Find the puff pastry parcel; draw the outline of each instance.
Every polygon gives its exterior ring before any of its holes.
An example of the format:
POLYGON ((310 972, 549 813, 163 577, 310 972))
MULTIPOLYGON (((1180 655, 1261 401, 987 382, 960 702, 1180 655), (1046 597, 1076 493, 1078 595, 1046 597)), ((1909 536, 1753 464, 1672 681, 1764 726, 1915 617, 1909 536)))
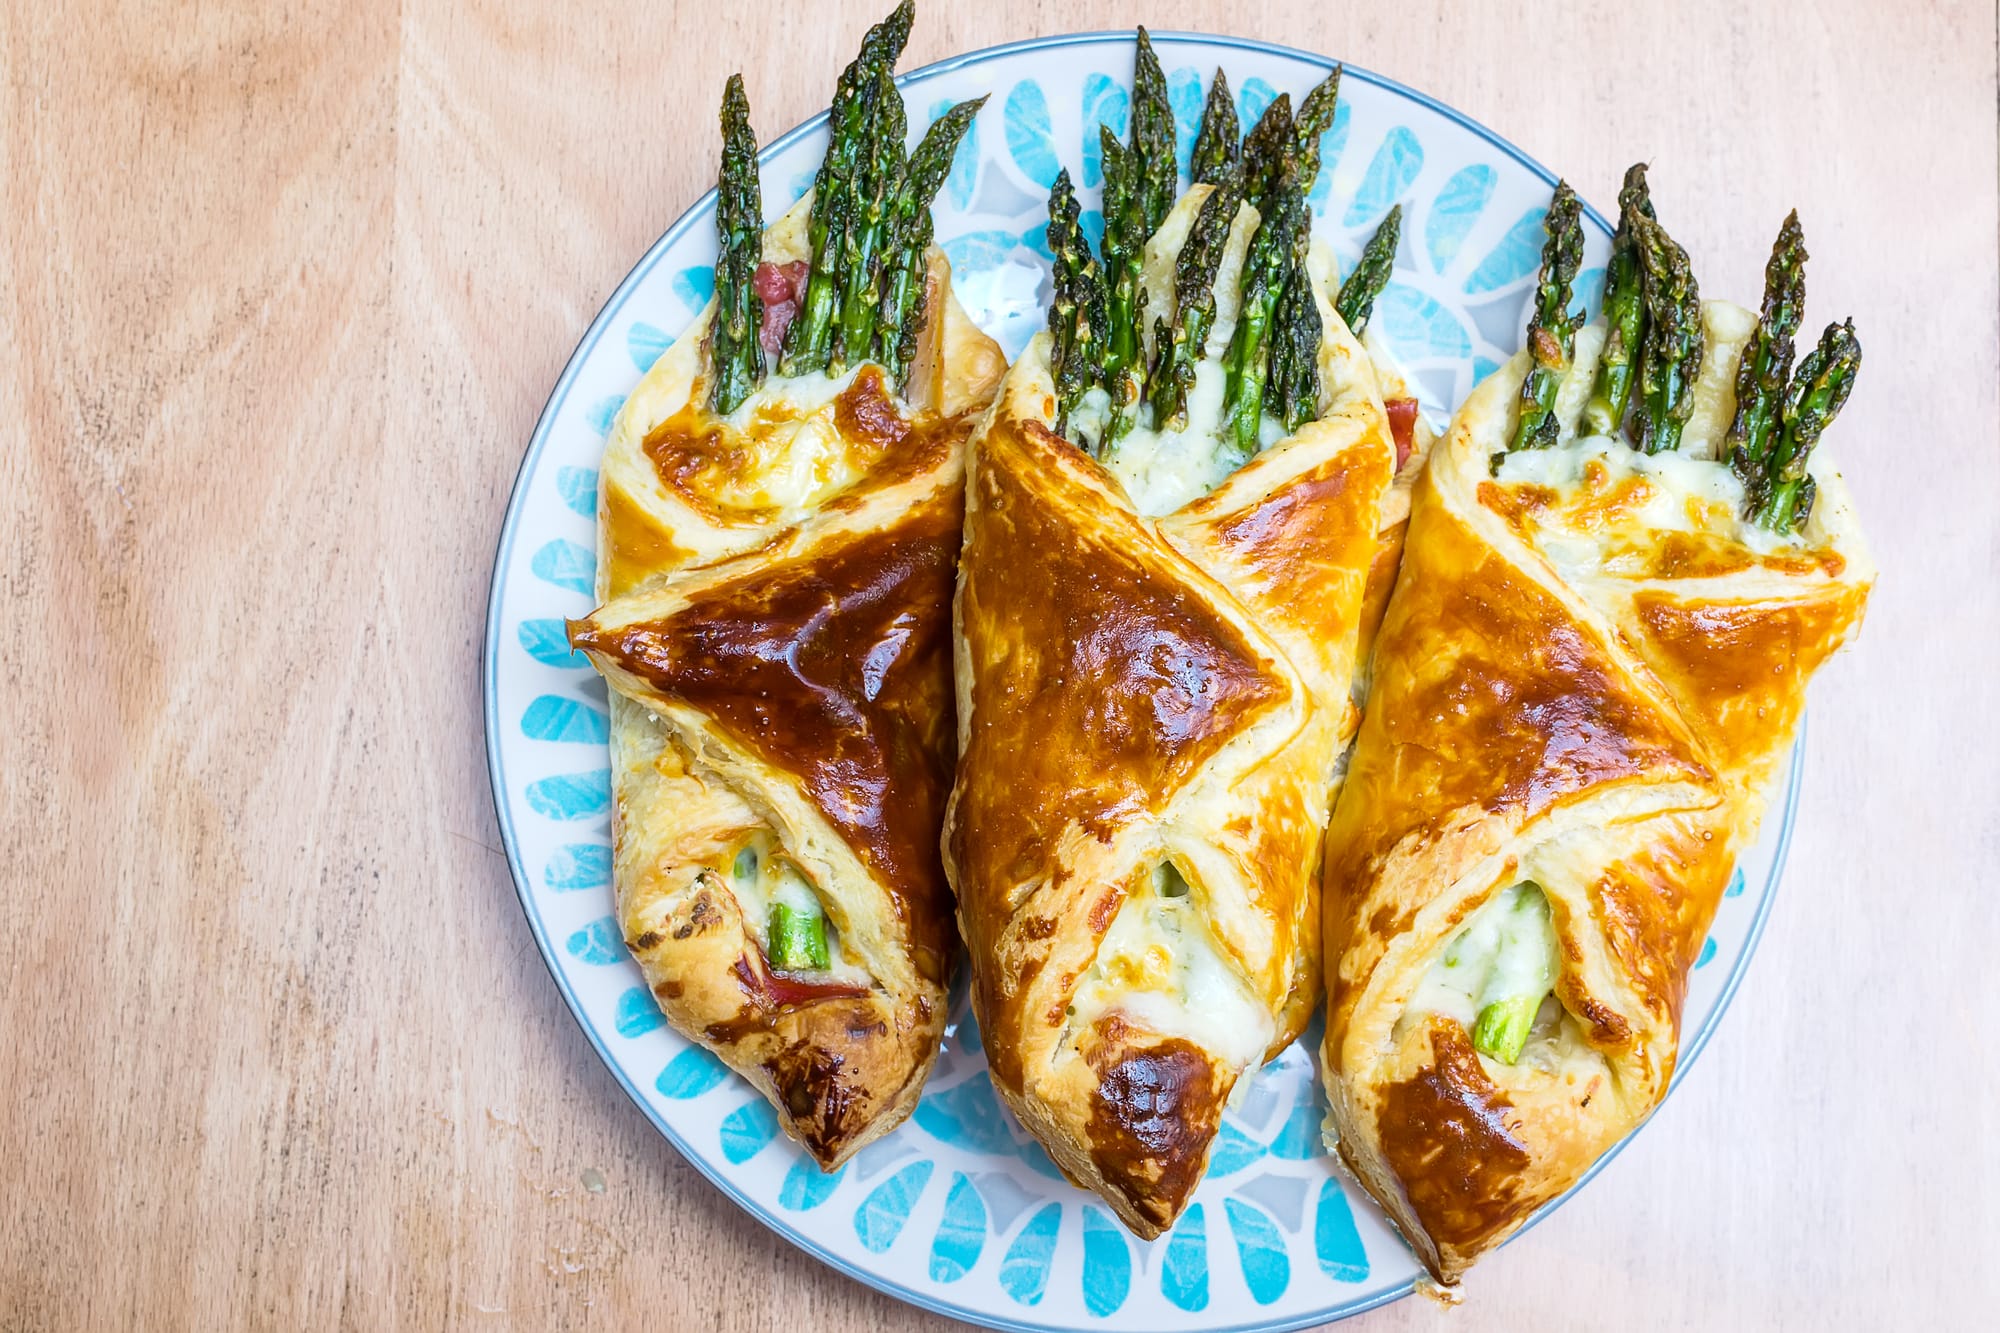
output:
MULTIPOLYGON (((966 528, 956 612, 959 761, 944 845, 973 976, 972 995, 996 1089, 1069 1177, 1100 1194, 1133 1232, 1150 1239, 1174 1223, 1202 1176, 1224 1107, 1243 1076, 1297 1037, 1318 995, 1316 872, 1336 763, 1356 717, 1349 696, 1361 609, 1396 451, 1370 360, 1331 303, 1324 260, 1303 255, 1281 276, 1293 300, 1310 302, 1315 395, 1296 426, 1277 420, 1267 396, 1248 461, 1231 460, 1229 357, 1273 247, 1256 239, 1268 216, 1286 220, 1304 253, 1301 175, 1267 193, 1261 214, 1240 185, 1253 159, 1193 187, 1138 246, 1113 217, 1104 249, 1136 257, 1126 290, 1173 293, 1197 246, 1209 248, 1214 322, 1191 348, 1183 425, 1166 428, 1156 398, 1175 337, 1176 302, 1151 307, 1159 327, 1124 367, 1077 369, 1089 338, 1119 339, 1116 314, 1090 320, 1122 287, 1116 263, 1100 276, 1081 240, 1065 175, 1052 198, 1051 244, 1058 252, 1052 330, 1031 340, 969 448, 966 528)), ((1154 70, 1142 35, 1133 150, 1106 135, 1107 202, 1144 171, 1154 70)), ((1180 281, 1178 310, 1201 296, 1180 281)))
MULTIPOLYGON (((768 374, 729 412, 717 412, 718 360, 747 350, 727 347, 730 290, 650 370, 613 424, 600 476, 598 608, 570 632, 612 686, 615 890, 624 937, 673 1027, 715 1053, 773 1102, 783 1127, 829 1170, 908 1116, 937 1054, 956 945, 937 843, 953 748, 948 614, 962 516, 962 443, 1005 369, 998 347, 971 324, 953 296, 943 253, 927 244, 910 259, 921 287, 901 385, 876 349, 849 366, 781 373, 793 353, 770 308, 797 301, 796 324, 811 311, 822 185, 763 235, 755 273, 768 374)), ((747 237, 727 222, 718 285, 747 237)), ((876 88, 892 98, 884 64, 876 88)))
POLYGON ((1612 356, 1603 323, 1580 329, 1568 309, 1576 236, 1573 198, 1559 194, 1530 349, 1490 376, 1463 404, 1415 490, 1401 572, 1377 639, 1364 719, 1327 838, 1324 906, 1329 1010, 1323 1061, 1339 1155, 1388 1212, 1437 1280, 1448 1282, 1568 1187, 1661 1101, 1675 1067, 1685 986, 1739 853, 1755 834, 1768 781, 1791 743, 1810 674, 1857 630, 1874 571, 1839 473, 1811 444, 1852 381, 1851 330, 1835 326, 1788 384, 1803 248, 1781 239, 1763 319, 1731 304, 1700 302, 1684 254, 1659 230, 1636 168, 1611 272, 1612 356))

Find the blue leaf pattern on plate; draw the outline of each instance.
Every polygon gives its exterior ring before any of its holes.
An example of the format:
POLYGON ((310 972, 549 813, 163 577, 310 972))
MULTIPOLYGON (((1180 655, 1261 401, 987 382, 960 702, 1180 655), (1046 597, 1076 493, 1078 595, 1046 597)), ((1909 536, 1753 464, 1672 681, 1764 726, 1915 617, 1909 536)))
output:
POLYGON ((1543 225, 1547 209, 1539 205, 1525 212, 1486 256, 1465 283, 1463 290, 1469 294, 1481 294, 1506 288, 1534 273, 1539 267, 1541 250, 1545 239, 1543 225))
POLYGON ((961 279, 996 268, 1010 256, 1018 243, 1017 235, 1009 231, 991 230, 971 233, 946 242, 942 247, 953 268, 955 279, 961 279))
POLYGON ((589 549, 565 539, 557 539, 543 544, 531 559, 531 571, 544 581, 588 596, 594 591, 595 557, 589 549))
POLYGON ((607 396, 598 400, 587 410, 586 419, 599 436, 608 434, 626 400, 626 396, 621 394, 607 396))
POLYGON ((594 772, 553 776, 530 783, 524 791, 529 807, 545 817, 565 821, 584 819, 604 814, 610 807, 610 772, 608 768, 594 772))
POLYGON ((1102 211, 1095 209, 1082 210, 1079 220, 1080 229, 1093 249, 1101 253, 1105 228, 1102 211))
POLYGON ((1115 136, 1122 140, 1129 135, 1130 106, 1129 94, 1123 85, 1103 73, 1093 73, 1087 76, 1083 87, 1081 124, 1082 128, 1083 188, 1098 188, 1103 182, 1100 125, 1108 125, 1115 136))
POLYGON ((606 715, 577 701, 545 694, 532 701, 524 712, 520 729, 529 738, 543 741, 602 744, 608 741, 609 729, 606 715))
POLYGON ((811 1211, 825 1202, 834 1192, 845 1173, 846 1165, 831 1173, 823 1172, 809 1155, 801 1153, 788 1172, 779 1192, 778 1201, 781 1207, 794 1212, 811 1211))
POLYGON ((1180 67, 1168 72, 1168 98, 1175 122, 1176 136, 1176 155, 1179 173, 1184 179, 1189 175, 1193 143, 1198 133, 1205 97, 1205 87, 1202 74, 1192 67, 1180 67))
POLYGON ((719 1059, 701 1046, 689 1046, 673 1058, 656 1079, 655 1088, 662 1096, 677 1100, 686 1100, 702 1095, 720 1084, 729 1072, 719 1059))
POLYGON ((585 667, 589 665, 587 658, 571 649, 568 643, 564 621, 557 618, 536 618, 522 621, 516 633, 521 646, 534 660, 544 665, 555 667, 585 667))
POLYGON ((1715 958, 1717 947, 1715 940, 1711 937, 1705 940, 1694 967, 1700 968, 1709 964, 1715 958))
POLYGON ((1259 1209, 1233 1198, 1224 1199, 1225 1212, 1235 1240, 1244 1279, 1253 1297, 1259 1304, 1267 1305, 1283 1294, 1290 1281, 1290 1266, 1284 1240, 1276 1225, 1259 1209))
POLYGON ((1406 359, 1464 357, 1471 352, 1471 337, 1454 316, 1434 299, 1411 287, 1391 280, 1377 300, 1375 322, 1393 350, 1406 359))
POLYGON ((753 1157, 772 1141, 778 1130, 778 1117, 771 1104, 758 1095, 725 1118, 720 1127, 720 1142, 723 1155, 729 1163, 739 1165, 753 1157))
POLYGON ((664 1025, 664 1017, 650 992, 643 987, 632 987, 622 994, 618 1003, 615 1027, 620 1035, 629 1038, 639 1037, 664 1025))
POLYGON ((1242 82, 1237 94, 1238 112, 1241 131, 1246 137, 1276 96, 1276 91, 1271 84, 1259 77, 1254 76, 1242 82))
POLYGON ((999 1280, 1002 1289, 1017 1302, 1031 1306, 1039 1303, 1045 1292, 1048 1273, 1053 1257, 1061 1220, 1061 1203, 1049 1203, 1034 1215, 1024 1226, 1007 1252, 1000 1271, 999 1280))
POLYGON ((1421 172, 1424 156, 1423 149, 1413 132, 1406 127, 1399 126, 1391 130, 1377 150, 1343 220, 1343 225, 1353 227, 1372 221, 1387 213, 1390 207, 1400 199, 1421 172))
POLYGON ((574 843, 559 847, 546 864, 544 871, 544 881, 552 891, 569 892, 598 888, 610 884, 612 863, 610 847, 602 844, 574 843))
POLYGON ((1206 1173, 1207 1177, 1216 1177, 1230 1174, 1252 1164, 1264 1155, 1265 1147, 1225 1120, 1215 1143, 1206 1173))
POLYGON ((1084 1262, 1082 1282, 1085 1305, 1091 1314, 1101 1317, 1111 1314, 1123 1305, 1130 1291, 1131 1257, 1124 1230, 1096 1206, 1085 1205, 1082 1210, 1083 1220, 1084 1262))
POLYGON ((573 511, 586 517, 595 516, 598 473, 593 469, 565 467, 559 470, 557 476, 557 488, 567 506, 573 511))
POLYGON ((1013 1122, 1002 1109, 988 1073, 983 1070, 950 1089, 927 1091, 912 1116, 913 1123, 930 1135, 947 1144, 986 1155, 1017 1157, 1044 1175, 1060 1175, 1038 1142, 1029 1137, 1017 1141, 1011 1127, 1013 1122))
POLYGON ((1017 83, 1007 97, 1004 109, 1004 129, 1009 152, 1016 165, 1027 178, 1045 190, 1053 185, 1059 168, 1053 140, 1048 109, 1041 87, 1035 80, 1027 79, 1017 83))
POLYGON ((628 957, 620 932, 614 920, 607 916, 573 932, 566 940, 565 947, 570 954, 583 963, 601 966, 619 963, 628 957))
MULTIPOLYGON (((1293 1110, 1271 1145, 1271 1155, 1284 1160, 1308 1160, 1324 1155, 1325 1151, 1320 1127, 1324 1118, 1324 1110, 1318 1097, 1309 1093, 1293 1110)), ((1315 1080, 1313 1092, 1318 1088, 1315 1080)))
POLYGON ((977 1189, 964 1174, 954 1173, 953 1184, 947 1197, 942 1218, 933 1240, 929 1268, 931 1279, 941 1283, 956 1282, 976 1265, 984 1245, 987 1227, 986 1209, 977 1189))
POLYGON ((714 296, 714 272, 711 266, 686 267, 676 274, 672 283, 672 290, 686 307, 690 317, 699 313, 714 296))
POLYGON ((1322 1271, 1336 1281, 1354 1283, 1365 1280, 1370 1270, 1367 1254, 1357 1230, 1346 1195, 1338 1179, 1330 1178, 1323 1183, 1315 1212, 1314 1243, 1316 1258, 1322 1271))
POLYGON ((1597 319, 1601 312, 1601 304, 1605 279, 1605 270, 1601 267, 1592 267, 1579 273, 1573 285, 1573 292, 1581 304, 1586 322, 1597 319))
POLYGON ((860 1205, 854 1216, 854 1228, 860 1243, 871 1252, 881 1253, 891 1247, 899 1236, 912 1210, 920 1198, 933 1170, 933 1162, 925 1159, 906 1166, 874 1189, 860 1205))
POLYGON ((1497 174, 1490 166, 1476 163, 1453 174, 1431 203, 1425 230, 1425 239, 1433 270, 1442 273, 1456 256, 1467 234, 1485 208, 1495 188, 1497 174))
POLYGON ((1739 896, 1744 892, 1746 883, 1742 869, 1738 867, 1735 871, 1729 885, 1725 891, 1725 898, 1733 898, 1739 896))
POLYGON ((1161 1270, 1161 1289, 1164 1296, 1178 1308, 1190 1312, 1204 1309, 1208 1303, 1208 1265, 1203 1204, 1195 1203, 1188 1208, 1175 1228, 1167 1244, 1161 1270))
POLYGON ((627 349, 633 363, 641 374, 645 374, 673 342, 673 338, 664 331, 650 323, 640 322, 633 325, 627 335, 627 349))

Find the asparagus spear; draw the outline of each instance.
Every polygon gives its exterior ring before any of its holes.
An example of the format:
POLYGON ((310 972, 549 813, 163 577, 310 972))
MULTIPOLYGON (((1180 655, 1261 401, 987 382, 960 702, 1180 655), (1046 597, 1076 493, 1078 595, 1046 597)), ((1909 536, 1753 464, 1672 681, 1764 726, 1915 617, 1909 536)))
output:
POLYGON ((1271 207, 1254 236, 1242 272, 1240 311, 1224 363, 1227 379, 1224 408, 1222 448, 1234 467, 1246 462, 1258 452, 1260 422, 1271 359, 1269 337, 1274 316, 1289 276, 1294 254, 1294 236, 1308 225, 1304 197, 1294 173, 1288 169, 1273 193, 1271 207))
POLYGON ((750 125, 747 99, 740 73, 728 78, 720 115, 723 140, 716 215, 720 255, 715 271, 718 308, 711 338, 713 411, 725 415, 735 409, 764 378, 766 366, 759 336, 764 310, 753 279, 762 254, 761 200, 754 133, 750 125))
POLYGON ((769 907, 767 938, 769 943, 768 958, 770 965, 776 969, 792 971, 825 970, 831 963, 824 915, 809 907, 778 901, 769 907))
POLYGON ((1173 205, 1178 179, 1175 125, 1164 74, 1145 27, 1138 29, 1132 102, 1131 149, 1136 170, 1135 191, 1143 221, 1143 234, 1138 238, 1141 247, 1155 232, 1173 205))
POLYGON ((1054 428, 1058 435, 1067 435, 1070 414, 1087 391, 1102 378, 1102 340, 1106 303, 1103 277, 1080 226, 1080 210, 1067 169, 1060 171, 1050 193, 1047 241, 1054 258, 1053 291, 1048 320, 1051 337, 1051 375, 1056 389, 1057 407, 1054 428))
POLYGON ((1646 176, 1646 163, 1637 163, 1628 169, 1619 195, 1620 218, 1607 267, 1603 309, 1608 328, 1594 386, 1583 413, 1584 429, 1594 435, 1614 436, 1624 419, 1631 392, 1634 357, 1643 340, 1645 312, 1642 288, 1643 276, 1634 232, 1640 218, 1655 218, 1646 176))
POLYGON ((1302 191, 1311 192, 1320 166, 1320 146, 1322 137, 1332 125, 1337 108, 1342 66, 1335 66, 1326 79, 1312 89, 1299 104, 1294 127, 1295 148, 1302 191))
POLYGON ((1171 327, 1155 338, 1155 366, 1149 382, 1155 427, 1162 430, 1182 428, 1187 422, 1186 403, 1216 317, 1215 283, 1232 224, 1242 202, 1243 174, 1239 165, 1231 164, 1203 201, 1175 263, 1175 313, 1171 327))
POLYGON ((1569 368, 1581 316, 1569 309, 1573 283, 1581 261, 1583 245, 1578 198, 1566 181, 1559 181, 1544 223, 1547 234, 1534 311, 1526 333, 1533 364, 1521 388, 1519 418, 1511 449, 1547 447, 1557 442, 1559 426, 1554 410, 1562 380, 1569 368))
POLYGON ((1780 427, 1787 383, 1794 359, 1794 338, 1803 314, 1804 296, 1803 264, 1808 257, 1795 210, 1786 217, 1768 262, 1759 325, 1743 351, 1736 380, 1736 411, 1724 445, 1724 456, 1756 496, 1767 476, 1766 465, 1774 431, 1780 427))
POLYGON ((1194 184, 1218 184, 1241 159, 1241 132, 1234 99, 1224 72, 1218 68, 1210 88, 1191 158, 1191 176, 1194 184))
POLYGON ((1704 336, 1699 295, 1687 254, 1653 218, 1638 220, 1635 231, 1643 277, 1642 291, 1646 308, 1646 323, 1640 349, 1637 389, 1639 399, 1627 431, 1636 446, 1651 455, 1678 447, 1681 431, 1693 408, 1692 390, 1704 355, 1704 336))
POLYGON ((1390 211, 1366 245, 1354 268, 1343 282, 1335 302, 1336 309, 1353 334, 1359 339, 1372 316, 1373 305, 1390 278, 1399 241, 1402 209, 1398 203, 1390 211))
POLYGON ((880 305, 876 316, 877 358, 900 386, 907 374, 917 331, 922 322, 925 272, 933 225, 931 207, 970 124, 986 100, 984 96, 957 104, 932 123, 909 159, 896 192, 882 268, 880 305), (909 353, 904 351, 905 340, 912 344, 909 353))
POLYGON ((1547 898, 1537 885, 1527 882, 1508 890, 1513 900, 1500 908, 1506 915, 1500 926, 1498 947, 1481 994, 1472 1040, 1476 1049, 1511 1066, 1519 1059, 1542 1001, 1551 991, 1556 977, 1558 948, 1547 898))
POLYGON ((1103 267, 1107 289, 1107 306, 1101 357, 1103 382, 1111 401, 1111 414, 1100 446, 1115 443, 1131 426, 1140 389, 1138 364, 1141 353, 1138 329, 1144 306, 1140 283, 1146 229, 1141 190, 1142 167, 1133 152, 1120 142, 1108 126, 1100 126, 1100 143, 1104 180, 1102 204, 1104 220, 1103 267))
POLYGON ((1244 141, 1242 152, 1245 171, 1245 197, 1262 212, 1266 211, 1271 192, 1277 187, 1288 162, 1295 153, 1292 110, 1289 94, 1280 93, 1269 105, 1244 141))
POLYGON ((866 360, 873 345, 884 257, 890 243, 891 217, 905 170, 906 111, 888 68, 880 68, 855 196, 855 208, 842 256, 842 285, 829 369, 837 375, 846 365, 866 360))
POLYGON ((1816 348, 1800 361, 1784 400, 1782 427, 1768 454, 1765 486, 1757 499, 1756 520, 1770 531, 1783 533, 1799 530, 1809 518, 1816 487, 1806 468, 1810 452, 1847 401, 1860 366, 1862 351, 1851 320, 1826 327, 1816 348))
POLYGON ((815 180, 815 193, 809 221, 810 271, 801 308, 786 332, 780 369, 782 374, 795 375, 828 368, 831 357, 833 327, 840 303, 848 232, 858 208, 858 164, 882 73, 893 68, 907 40, 914 17, 914 0, 903 0, 889 16, 869 30, 854 61, 841 73, 829 113, 829 144, 815 180))
POLYGON ((1304 260, 1309 228, 1303 224, 1296 229, 1293 258, 1284 291, 1273 319, 1271 385, 1274 402, 1273 412, 1289 435, 1318 417, 1320 386, 1318 355, 1324 336, 1324 327, 1304 260))

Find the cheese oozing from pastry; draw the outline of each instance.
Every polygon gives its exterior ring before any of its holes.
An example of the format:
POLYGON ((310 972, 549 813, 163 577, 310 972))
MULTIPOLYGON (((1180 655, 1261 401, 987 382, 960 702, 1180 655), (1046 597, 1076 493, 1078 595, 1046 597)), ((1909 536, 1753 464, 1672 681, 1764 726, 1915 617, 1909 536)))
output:
POLYGON ((1552 991, 1559 958, 1557 942, 1546 898, 1536 884, 1520 883, 1505 889, 1477 911, 1432 964, 1408 1005, 1413 1014, 1437 1013, 1453 1018, 1471 1033, 1483 1008, 1506 997, 1531 994, 1538 1000, 1552 991))
POLYGON ((792 377, 772 375, 727 417, 717 418, 693 407, 676 414, 649 432, 644 446, 668 485, 725 514, 801 514, 854 484, 879 460, 881 441, 857 437, 841 428, 843 397, 877 411, 894 402, 880 382, 880 369, 866 362, 835 377, 814 372, 792 377))
POLYGON ((848 957, 841 948, 840 932, 811 883, 768 833, 759 832, 742 846, 722 877, 739 904, 748 929, 769 960, 773 945, 770 937, 773 908, 782 906, 800 918, 823 920, 829 961, 825 969, 812 969, 814 974, 865 986, 872 985, 872 977, 859 962, 848 957))
POLYGON ((1610 1072, 1607 1062, 1586 1040, 1582 1026, 1553 993, 1561 968, 1561 953, 1547 898, 1538 885, 1526 880, 1502 890, 1476 912, 1445 945, 1422 978, 1395 1025, 1393 1040, 1400 1044, 1412 1028, 1434 1014, 1451 1019, 1463 1029, 1496 1075, 1511 1068, 1513 1080, 1559 1074, 1572 1081, 1610 1072), (1513 1059, 1494 1052, 1492 1038, 1503 1035, 1510 1002, 1520 1004, 1525 1032, 1514 1032, 1513 1059))
POLYGON ((1744 485, 1727 464, 1675 450, 1647 456, 1623 440, 1600 436, 1578 436, 1550 448, 1517 450, 1506 454, 1495 475, 1498 482, 1535 498, 1529 506, 1551 558, 1564 565, 1590 565, 1605 561, 1604 538, 1621 534, 1678 533, 1739 544, 1758 556, 1797 546, 1796 536, 1775 534, 1748 520, 1744 485))
POLYGON ((1227 961, 1203 919, 1203 910, 1184 878, 1169 861, 1142 880, 1142 889, 1128 897, 1101 941, 1095 962, 1075 993, 1071 1006, 1071 1032, 1083 1032, 1114 1012, 1158 1036, 1183 1038, 1239 1072, 1260 1060, 1276 1033, 1270 1012, 1252 997, 1237 970, 1227 961))

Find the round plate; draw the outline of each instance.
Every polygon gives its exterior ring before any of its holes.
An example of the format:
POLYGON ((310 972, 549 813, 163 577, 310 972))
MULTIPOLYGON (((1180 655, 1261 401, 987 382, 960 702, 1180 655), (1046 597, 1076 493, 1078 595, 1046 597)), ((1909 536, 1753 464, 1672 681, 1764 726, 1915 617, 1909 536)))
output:
MULTIPOLYGON (((1198 1198, 1167 1238, 1136 1242, 1093 1197, 1069 1185, 997 1103, 961 984, 943 1054, 912 1120, 829 1176, 779 1134, 769 1105, 712 1057, 665 1027, 612 915, 605 685, 565 644, 563 619, 591 609, 598 463, 605 434, 629 389, 710 298, 715 250, 712 192, 674 223, 613 294, 563 372, 536 427, 510 501, 494 570, 484 666, 487 741, 499 822, 524 908, 556 982, 606 1064, 664 1135, 743 1208, 828 1265, 914 1304, 1006 1329, 1289 1329, 1341 1318, 1407 1294, 1419 1266, 1373 1204, 1334 1165, 1319 1137, 1325 1106, 1315 1071, 1318 1028, 1262 1071, 1227 1118, 1198 1198)), ((1438 420, 1519 344, 1554 176, 1496 135, 1430 98, 1349 66, 1312 201, 1316 230, 1348 264, 1394 202, 1406 210, 1396 270, 1374 322, 1412 374, 1428 413, 1438 420)), ((1101 119, 1126 130, 1133 36, 1105 32, 1015 44, 943 61, 900 79, 915 130, 960 98, 991 94, 940 195, 935 220, 966 309, 1013 356, 1041 325, 1048 282, 1045 199, 1060 164, 1067 165, 1091 205, 1101 183, 1095 129, 1101 119)), ((1799 752, 1771 799, 1776 818, 1740 867, 1690 981, 1681 1074, 1708 1039, 1744 970, 1771 904, 1794 811, 1799 752)), ((1298 98, 1327 73, 1329 59, 1246 40, 1157 33, 1185 162, 1210 76, 1226 69, 1246 128, 1280 90, 1298 98)), ((823 117, 780 137, 762 155, 766 218, 775 218, 808 187, 824 149, 823 117)), ((1595 302, 1610 229, 1593 211, 1581 291, 1595 302)))

